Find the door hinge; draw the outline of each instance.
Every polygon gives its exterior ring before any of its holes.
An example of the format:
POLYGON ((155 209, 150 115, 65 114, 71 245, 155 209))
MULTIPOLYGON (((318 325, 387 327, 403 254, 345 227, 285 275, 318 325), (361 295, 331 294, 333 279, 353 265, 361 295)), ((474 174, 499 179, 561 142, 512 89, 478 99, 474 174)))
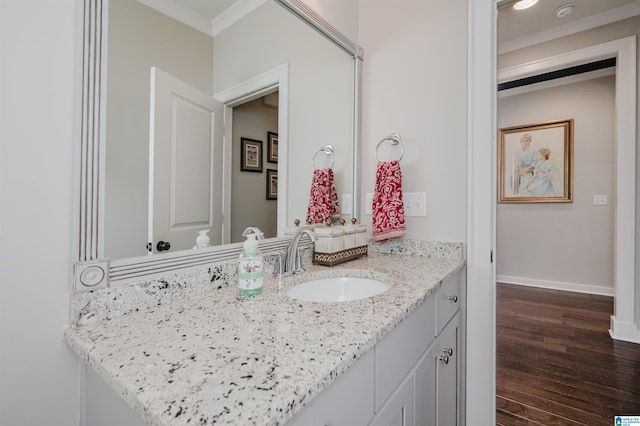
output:
POLYGON ((490 263, 493 263, 493 250, 491 250, 490 253, 490 263))

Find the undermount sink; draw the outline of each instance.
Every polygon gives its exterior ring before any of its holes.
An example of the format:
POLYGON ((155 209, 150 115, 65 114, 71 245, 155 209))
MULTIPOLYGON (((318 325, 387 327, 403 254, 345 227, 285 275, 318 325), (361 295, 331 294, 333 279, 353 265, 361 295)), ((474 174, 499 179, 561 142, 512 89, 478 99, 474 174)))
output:
POLYGON ((337 302, 357 300, 374 296, 384 292, 389 289, 392 285, 382 281, 370 278, 352 277, 335 277, 333 278, 324 278, 311 280, 298 284, 285 292, 286 295, 294 299, 315 302, 337 302))

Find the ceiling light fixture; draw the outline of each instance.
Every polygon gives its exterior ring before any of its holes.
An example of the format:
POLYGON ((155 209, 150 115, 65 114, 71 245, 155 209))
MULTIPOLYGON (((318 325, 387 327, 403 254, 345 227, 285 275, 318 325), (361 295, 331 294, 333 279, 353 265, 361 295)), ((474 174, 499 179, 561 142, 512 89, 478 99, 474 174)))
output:
POLYGON ((513 4, 513 9, 516 10, 523 10, 531 7, 536 4, 539 0, 520 0, 513 4))
POLYGON ((562 18, 567 16, 572 13, 575 8, 575 4, 570 3, 561 6, 556 9, 554 13, 558 18, 562 18))

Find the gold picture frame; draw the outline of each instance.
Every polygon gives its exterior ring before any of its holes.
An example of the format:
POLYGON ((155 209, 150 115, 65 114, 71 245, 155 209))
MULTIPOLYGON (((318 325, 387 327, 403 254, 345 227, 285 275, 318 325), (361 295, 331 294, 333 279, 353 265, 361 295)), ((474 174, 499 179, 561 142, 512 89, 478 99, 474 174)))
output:
POLYGON ((541 123, 508 127, 499 129, 498 140, 498 203, 571 203, 573 187, 573 118, 541 123))

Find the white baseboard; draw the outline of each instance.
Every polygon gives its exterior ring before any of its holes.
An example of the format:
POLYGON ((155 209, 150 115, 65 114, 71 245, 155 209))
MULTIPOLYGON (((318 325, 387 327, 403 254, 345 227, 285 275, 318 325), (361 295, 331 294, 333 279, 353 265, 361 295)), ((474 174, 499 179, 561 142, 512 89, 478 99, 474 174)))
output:
POLYGON ((534 287, 558 290, 592 294, 608 296, 614 297, 614 290, 612 286, 598 286, 564 282, 551 281, 509 276, 497 275, 496 282, 534 287))
POLYGON ((611 327, 609 331, 611 337, 616 340, 620 340, 633 343, 640 343, 640 332, 635 324, 621 321, 617 320, 612 314, 611 319, 611 327))

